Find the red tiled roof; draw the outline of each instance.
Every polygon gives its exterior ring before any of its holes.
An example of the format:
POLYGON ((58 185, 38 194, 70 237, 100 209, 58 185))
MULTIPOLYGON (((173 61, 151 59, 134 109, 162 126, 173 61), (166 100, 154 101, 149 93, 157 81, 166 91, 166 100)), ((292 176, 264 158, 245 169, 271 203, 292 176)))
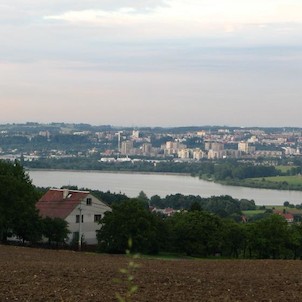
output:
POLYGON ((172 213, 176 211, 172 208, 165 208, 164 211, 166 213, 172 213))
POLYGON ((284 213, 281 211, 276 210, 275 212, 274 210, 274 213, 279 215, 283 217, 288 221, 292 220, 294 219, 294 215, 291 213, 284 213))
POLYGON ((280 214, 287 220, 294 219, 294 216, 292 214, 288 213, 284 214, 280 214))
POLYGON ((81 191, 58 189, 51 189, 46 193, 44 194, 36 204, 36 208, 38 209, 41 216, 44 217, 48 216, 52 218, 56 217, 64 219, 72 212, 75 208, 89 193, 88 191, 81 191))

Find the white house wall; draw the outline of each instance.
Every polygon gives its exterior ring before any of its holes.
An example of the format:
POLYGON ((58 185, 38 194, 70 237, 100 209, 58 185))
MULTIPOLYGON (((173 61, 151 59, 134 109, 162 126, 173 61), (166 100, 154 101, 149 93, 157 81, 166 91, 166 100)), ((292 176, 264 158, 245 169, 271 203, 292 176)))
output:
POLYGON ((111 211, 111 208, 90 194, 84 199, 80 202, 82 203, 75 208, 65 220, 68 222, 68 228, 71 232, 69 236, 70 241, 71 241, 75 232, 79 232, 79 223, 76 222, 76 215, 80 215, 80 211, 79 209, 81 204, 82 211, 81 211, 81 215, 83 215, 83 221, 81 224, 81 232, 83 236, 83 239, 86 244, 97 244, 96 234, 96 230, 100 230, 100 225, 94 221, 96 215, 102 215, 103 218, 105 211, 111 211), (91 198, 92 202, 91 205, 87 205, 86 202, 87 198, 91 198))

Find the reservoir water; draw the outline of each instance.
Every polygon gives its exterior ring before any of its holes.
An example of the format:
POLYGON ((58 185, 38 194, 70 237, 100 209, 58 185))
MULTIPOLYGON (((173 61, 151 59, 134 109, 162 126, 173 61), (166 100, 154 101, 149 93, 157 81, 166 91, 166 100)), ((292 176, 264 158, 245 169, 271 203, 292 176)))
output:
POLYGON ((28 173, 34 185, 42 187, 54 187, 59 188, 65 185, 75 185, 81 188, 93 189, 118 193, 124 193, 130 197, 134 197, 138 196, 139 192, 143 191, 150 197, 156 194, 162 197, 171 194, 180 193, 186 195, 199 195, 202 197, 206 197, 222 195, 229 195, 235 198, 240 199, 244 198, 249 199, 253 199, 257 205, 281 205, 286 201, 295 204, 300 204, 302 201, 302 191, 290 191, 278 190, 260 189, 232 186, 227 186, 202 180, 189 176, 182 175, 160 174, 122 173, 98 172, 94 171, 40 170, 30 170, 28 173))

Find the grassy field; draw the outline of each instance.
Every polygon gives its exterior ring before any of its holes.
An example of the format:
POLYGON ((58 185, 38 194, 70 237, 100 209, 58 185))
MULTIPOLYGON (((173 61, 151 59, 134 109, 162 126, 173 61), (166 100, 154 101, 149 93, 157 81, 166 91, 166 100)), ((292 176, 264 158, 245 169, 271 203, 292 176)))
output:
POLYGON ((302 176, 300 175, 297 175, 293 176, 275 176, 271 177, 255 178, 250 179, 250 180, 262 182, 263 180, 264 179, 269 182, 287 182, 288 184, 297 185, 302 185, 302 176))
POLYGON ((289 207, 273 205, 272 206, 268 206, 264 207, 267 209, 262 209, 252 210, 242 211, 242 213, 248 217, 252 217, 256 215, 266 213, 264 212, 268 209, 276 210, 282 212, 283 212, 284 209, 287 213, 295 214, 299 214, 302 215, 302 210, 300 209, 293 208, 289 207))
POLYGON ((295 166, 291 166, 279 165, 281 166, 276 166, 276 169, 282 171, 280 172, 285 173, 287 172, 293 168, 297 167, 295 166))
POLYGON ((281 206, 266 206, 267 209, 273 209, 283 212, 283 210, 284 210, 289 213, 295 214, 299 214, 302 215, 302 210, 300 209, 293 208, 289 207, 281 206))
POLYGON ((266 211, 264 210, 248 210, 246 211, 242 211, 243 214, 249 217, 250 217, 260 214, 262 214, 266 211))

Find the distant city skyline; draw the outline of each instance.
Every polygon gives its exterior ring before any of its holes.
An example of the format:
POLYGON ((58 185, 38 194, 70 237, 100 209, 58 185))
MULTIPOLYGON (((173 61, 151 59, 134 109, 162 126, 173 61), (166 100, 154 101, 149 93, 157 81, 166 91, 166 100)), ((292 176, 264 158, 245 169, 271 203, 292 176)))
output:
POLYGON ((301 0, 269 0, 265 1, 229 0, 144 0, 135 2, 128 0, 96 0, 33 1, 3 0, 0 6, 0 102, 1 108, 0 123, 42 122, 88 123, 93 125, 138 126, 161 126, 165 127, 199 125, 279 127, 291 126, 302 127, 301 111, 302 107, 302 9, 301 0))

